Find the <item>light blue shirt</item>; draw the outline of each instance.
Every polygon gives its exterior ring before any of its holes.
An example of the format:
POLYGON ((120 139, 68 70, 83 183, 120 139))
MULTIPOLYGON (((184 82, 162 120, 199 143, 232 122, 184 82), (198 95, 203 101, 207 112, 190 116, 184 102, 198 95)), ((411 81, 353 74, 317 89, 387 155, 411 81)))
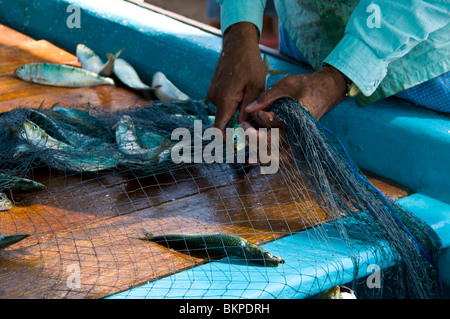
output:
MULTIPOLYGON (((450 71, 450 0, 431 0, 427 1, 415 0, 404 1, 398 0, 352 0, 348 1, 316 0, 292 0, 274 1, 280 21, 299 50, 315 69, 319 69, 324 61, 335 67, 352 80, 360 89, 362 93, 356 98, 359 104, 364 105, 395 94, 450 71)), ((266 0, 217 0, 221 5, 221 25, 223 33, 231 24, 243 21, 254 23, 258 30, 262 30, 263 13, 266 0)))

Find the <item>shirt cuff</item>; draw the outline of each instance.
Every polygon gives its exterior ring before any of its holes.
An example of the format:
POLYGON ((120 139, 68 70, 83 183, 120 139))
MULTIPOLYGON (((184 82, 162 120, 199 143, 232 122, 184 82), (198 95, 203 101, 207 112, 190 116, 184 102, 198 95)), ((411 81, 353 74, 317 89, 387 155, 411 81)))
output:
POLYGON ((240 22, 250 22, 254 24, 258 29, 260 35, 262 30, 264 9, 265 6, 264 1, 233 0, 232 0, 224 0, 221 5, 221 28, 223 35, 227 28, 233 24, 240 22))
POLYGON ((377 88, 387 73, 387 64, 384 60, 379 58, 363 41, 352 35, 347 33, 344 36, 334 49, 324 61, 337 69, 348 77, 352 82, 356 84, 361 91, 366 96, 370 96, 377 88))

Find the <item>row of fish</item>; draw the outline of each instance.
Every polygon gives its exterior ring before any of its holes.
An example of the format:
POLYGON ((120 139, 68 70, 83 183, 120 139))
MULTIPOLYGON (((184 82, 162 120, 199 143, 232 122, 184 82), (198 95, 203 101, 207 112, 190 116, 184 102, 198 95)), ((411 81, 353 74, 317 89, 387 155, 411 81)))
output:
POLYGON ((105 62, 91 49, 83 44, 78 44, 76 51, 77 58, 81 65, 81 68, 75 66, 69 65, 50 63, 30 63, 17 68, 14 72, 17 77, 25 81, 46 85, 64 87, 82 87, 102 85, 115 85, 115 80, 111 77, 114 76, 122 83, 128 87, 135 90, 151 90, 159 100, 186 100, 190 97, 181 91, 161 72, 156 72, 153 76, 151 86, 144 83, 140 78, 133 66, 123 59, 118 58, 123 49, 115 54, 106 53, 109 61, 105 62))
POLYGON ((139 164, 149 166, 167 160, 170 153, 171 144, 163 137, 155 133, 149 132, 145 135, 146 140, 139 139, 131 117, 124 115, 114 127, 114 136, 110 136, 111 129, 105 127, 103 123, 94 116, 86 112, 57 105, 47 110, 41 110, 29 109, 30 114, 38 115, 24 120, 21 126, 15 130, 18 138, 21 142, 16 149, 14 156, 18 159, 32 154, 36 155, 50 167, 61 171, 84 172, 95 172, 115 168, 120 164, 121 167, 126 167, 125 163, 129 160, 139 164), (62 127, 56 123, 55 119, 70 124, 70 129, 66 126, 62 127), (141 146, 145 143, 152 143, 153 147, 141 146))

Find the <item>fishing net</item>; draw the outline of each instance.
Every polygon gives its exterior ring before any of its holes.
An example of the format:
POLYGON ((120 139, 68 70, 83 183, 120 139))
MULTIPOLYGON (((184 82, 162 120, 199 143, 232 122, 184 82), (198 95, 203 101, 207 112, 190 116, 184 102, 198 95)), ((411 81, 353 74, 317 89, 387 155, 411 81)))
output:
MULTIPOLYGON (((280 135, 278 171, 272 174, 260 174, 261 165, 242 163, 224 158, 222 163, 192 161, 196 148, 204 149, 211 140, 198 136, 197 124, 201 123, 201 136, 213 125, 214 107, 205 101, 154 101, 148 105, 109 112, 88 104, 65 107, 57 105, 35 109, 24 107, 0 114, 0 164, 2 200, 0 235, 32 234, 0 251, 0 274, 3 297, 36 298, 100 298, 110 296, 160 298, 240 297, 313 298, 331 286, 344 284, 356 291, 358 298, 435 298, 440 296, 440 283, 435 264, 441 243, 432 229, 399 206, 393 199, 377 190, 351 160, 336 137, 312 118, 296 101, 283 98, 271 106, 285 126, 280 135), (221 237, 213 243, 233 246, 212 252, 208 248, 206 234, 226 234, 240 236, 284 260, 277 267, 252 261, 251 255, 232 253, 243 249, 227 242, 221 237), (198 247, 186 244, 183 250, 167 247, 161 242, 140 240, 148 234, 166 236, 165 245, 174 239, 169 234, 204 235, 197 238, 198 247), (174 163, 171 153, 176 144, 171 138, 175 129, 182 129, 192 147, 191 153, 183 154, 185 161, 174 163), (380 281, 374 287, 368 284, 368 266, 379 266, 380 281)), ((244 154, 247 160, 251 152, 247 145, 244 154)))

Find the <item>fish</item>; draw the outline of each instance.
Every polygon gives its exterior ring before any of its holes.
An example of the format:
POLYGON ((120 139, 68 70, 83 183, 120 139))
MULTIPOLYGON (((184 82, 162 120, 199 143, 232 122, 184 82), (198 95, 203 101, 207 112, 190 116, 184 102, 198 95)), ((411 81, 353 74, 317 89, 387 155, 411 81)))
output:
POLYGON ((108 62, 104 64, 100 71, 98 73, 99 75, 104 76, 109 76, 113 74, 114 74, 115 67, 117 60, 123 49, 121 49, 115 54, 107 53, 108 62))
POLYGON ((151 86, 153 92, 158 99, 165 101, 171 101, 186 100, 190 99, 190 97, 177 88, 162 72, 158 71, 153 76, 151 86))
POLYGON ((333 286, 320 295, 319 294, 319 299, 357 299, 355 293, 349 288, 345 286, 333 286))
POLYGON ((48 113, 51 117, 62 121, 65 123, 70 125, 75 128, 78 132, 92 136, 99 137, 105 137, 108 133, 102 122, 94 116, 84 111, 79 110, 55 105, 49 109, 48 113))
POLYGON ((114 80, 108 77, 104 77, 90 71, 74 66, 49 63, 30 63, 17 68, 14 72, 15 76, 25 81, 46 85, 62 87, 82 87, 102 85, 115 85, 114 80))
POLYGON ((101 71, 105 64, 103 60, 97 55, 96 55, 94 51, 85 45, 83 44, 78 44, 76 48, 76 55, 83 69, 93 72, 97 74, 101 71))
POLYGON ((88 153, 83 149, 75 148, 67 144, 55 139, 50 136, 35 123, 25 120, 20 135, 20 137, 26 141, 31 145, 42 151, 39 155, 40 159, 44 161, 49 167, 62 171, 87 172, 96 172, 113 168, 116 166, 117 159, 119 155, 109 143, 101 143, 88 153))
POLYGON ((114 65, 114 73, 117 78, 123 83, 129 87, 136 90, 151 90, 150 86, 149 86, 142 82, 134 68, 126 61, 122 59, 116 59, 114 65))
POLYGON ((52 119, 47 116, 44 112, 40 111, 42 103, 40 109, 33 109, 31 108, 27 109, 28 119, 42 128, 50 135, 55 138, 69 145, 76 146, 76 143, 70 139, 64 130, 52 119))
POLYGON ((24 233, 19 233, 17 234, 16 234, 0 236, 0 250, 4 249, 28 237, 34 234, 24 233))
POLYGON ((19 137, 25 141, 29 144, 41 149, 67 150, 71 149, 70 145, 56 139, 48 134, 40 127, 35 123, 29 120, 24 120, 21 129, 19 129, 19 137))
POLYGON ((208 234, 191 234, 173 233, 158 235, 154 235, 144 230, 144 237, 138 237, 138 239, 150 241, 166 246, 169 248, 180 251, 186 251, 191 254, 200 253, 205 253, 209 256, 211 255, 220 256, 237 257, 268 266, 272 267, 276 267, 285 262, 281 257, 276 256, 259 246, 241 237, 229 234, 216 233, 208 234))
MULTIPOLYGON (((160 145, 152 148, 145 148, 141 146, 138 138, 136 134, 136 129, 131 117, 125 114, 119 121, 116 125, 116 139, 118 147, 120 151, 127 155, 136 156, 140 158, 146 162, 155 163, 159 161, 159 154, 166 148, 170 146, 167 140, 163 138, 163 140, 160 145)), ((153 134, 155 137, 156 135, 154 132, 153 134)))
POLYGON ((42 184, 29 179, 19 177, 15 176, 11 176, 4 174, 0 174, 0 189, 10 189, 13 193, 17 192, 18 193, 26 193, 36 191, 44 190, 46 187, 42 184))
POLYGON ((1 193, 0 194, 0 211, 5 211, 10 209, 13 208, 14 205, 12 203, 6 195, 7 194, 1 193))
POLYGON ((115 55, 108 53, 107 54, 108 61, 105 64, 103 61, 92 49, 83 44, 77 44, 76 54, 79 62, 80 62, 83 69, 93 72, 99 75, 107 77, 113 74, 114 65, 115 61, 123 50, 123 49, 119 50, 115 55))

